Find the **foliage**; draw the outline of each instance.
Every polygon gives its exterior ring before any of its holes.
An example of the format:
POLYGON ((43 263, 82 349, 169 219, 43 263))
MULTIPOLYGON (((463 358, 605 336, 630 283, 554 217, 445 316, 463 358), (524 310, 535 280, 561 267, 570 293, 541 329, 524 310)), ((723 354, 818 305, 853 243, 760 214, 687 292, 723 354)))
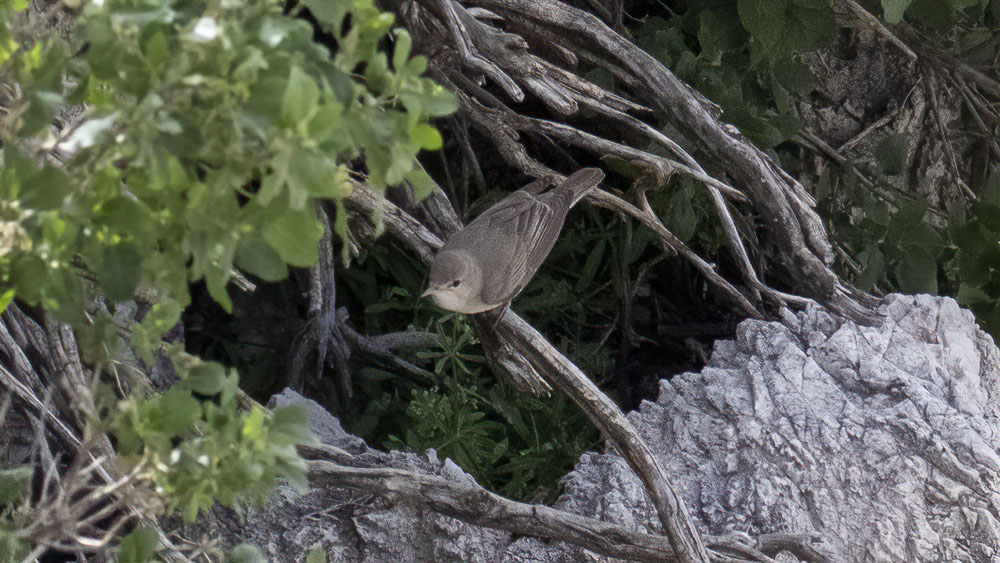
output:
POLYGON ((226 563, 267 563, 267 559, 260 551, 257 547, 249 544, 242 544, 235 547, 226 559, 226 563))
POLYGON ((306 558, 305 563, 327 563, 327 557, 320 544, 316 544, 311 548, 307 554, 306 558))
POLYGON ((158 535, 155 529, 145 527, 141 527, 134 530, 122 538, 119 547, 119 554, 118 563, 145 563, 152 560, 158 543, 158 535))
POLYGON ((304 408, 286 407, 267 412, 259 408, 243 411, 237 410, 236 397, 238 378, 234 372, 212 362, 189 361, 187 365, 174 361, 182 380, 166 392, 149 398, 134 397, 118 404, 118 411, 110 424, 122 461, 132 465, 141 463, 160 495, 167 499, 167 510, 180 510, 186 520, 193 522, 199 511, 209 508, 215 500, 230 506, 243 497, 261 501, 279 477, 301 488, 306 485, 305 463, 297 453, 294 445, 308 443, 314 440, 307 428, 304 408))
MULTIPOLYGON (((80 319, 85 292, 76 257, 94 274, 100 290, 111 300, 129 299, 138 286, 148 291, 153 305, 136 339, 147 344, 177 323, 181 309, 189 303, 187 284, 204 278, 210 293, 227 311, 232 305, 225 289, 236 266, 267 281, 284 278, 288 266, 314 265, 321 229, 312 204, 317 197, 339 201, 350 191, 344 162, 363 153, 371 180, 377 187, 423 177, 413 158, 419 149, 440 147, 440 137, 425 119, 454 110, 452 95, 420 76, 427 64, 423 57, 409 57, 410 39, 404 32, 396 32, 392 63, 377 45, 392 25, 392 17, 375 10, 370 3, 316 2, 307 4, 339 46, 335 56, 312 40, 314 31, 306 21, 285 16, 274 3, 258 1, 210 7, 199 3, 111 2, 85 4, 73 43, 51 36, 39 39, 30 50, 16 49, 4 66, 4 81, 19 83, 24 91, 4 123, 3 184, 5 248, 2 272, 21 300, 43 304, 68 320, 80 319), (72 131, 53 140, 47 126, 62 107, 85 100, 91 103, 90 117, 72 131), (19 140, 34 137, 72 155, 64 168, 43 164, 18 150, 19 140), (365 67, 363 81, 353 74, 359 65, 365 67), (63 85, 66 80, 76 85, 67 93, 63 85)), ((335 226, 344 235, 346 218, 335 226)))
POLYGON ((415 422, 414 426, 405 430, 403 443, 411 450, 420 451, 430 448, 436 449, 442 457, 450 458, 469 471, 481 470, 494 464, 508 449, 507 441, 500 438, 504 429, 498 422, 486 419, 486 414, 476 409, 475 400, 466 393, 457 390, 443 395, 437 388, 424 391, 414 391, 413 398, 407 409, 407 413, 415 422))
MULTIPOLYGON (((293 444, 307 440, 300 412, 237 412, 235 372, 164 348, 160 340, 191 300, 189 285, 201 280, 221 307, 232 309, 227 286, 238 270, 268 281, 284 279, 291 267, 314 265, 322 227, 315 216, 318 199, 339 205, 350 189, 346 164, 363 156, 368 179, 380 188, 408 180, 419 196, 430 189, 430 180, 414 162, 418 150, 441 148, 443 138, 427 121, 456 109, 452 96, 422 76, 427 60, 410 56, 411 38, 368 0, 306 0, 284 12, 277 3, 136 0, 81 3, 75 39, 24 36, 8 16, 0 30, 0 76, 20 87, 0 125, 0 277, 3 307, 14 297, 44 307, 110 346, 117 332, 106 315, 93 314, 93 295, 124 302, 137 294, 152 308, 130 331, 138 352, 147 359, 155 349, 170 354, 184 380, 165 394, 122 401, 109 424, 126 462, 143 465, 169 507, 191 518, 212 502, 260 497, 278 477, 301 482, 304 470, 293 444), (87 118, 70 131, 56 132, 48 126, 82 101, 88 103, 87 118)), ((371 365, 362 371, 357 412, 346 413, 345 424, 372 442, 419 451, 430 447, 455 460, 486 484, 518 498, 552 497, 558 477, 599 437, 576 408, 563 398, 537 399, 517 392, 489 374, 470 327, 457 315, 443 315, 416 301, 424 273, 413 257, 380 242, 337 279, 364 308, 367 333, 383 333, 413 324, 437 334, 440 346, 417 353, 414 360, 433 369, 436 381, 407 381, 371 365)), ((823 0, 749 0, 688 3, 686 12, 650 15, 632 28, 639 44, 724 109, 726 119, 784 163, 798 157, 786 144, 801 129, 794 103, 815 88, 802 54, 831 45, 837 31, 832 8, 823 0)), ((816 182, 818 199, 836 239, 860 261, 851 277, 863 288, 953 292, 995 332, 1000 330, 1000 271, 997 173, 975 207, 940 228, 927 225, 928 206, 912 198, 890 201, 855 181, 851 170, 832 168, 816 182)), ((611 360, 602 332, 617 322, 623 295, 630 295, 637 281, 629 272, 654 263, 650 233, 587 212, 586 219, 571 222, 547 266, 526 290, 516 306, 592 373, 608 373, 611 360)), ((986 61, 996 53, 974 22, 1000 19, 1000 3, 965 0, 869 0, 862 3, 892 23, 902 21, 948 37, 986 61)), ((679 237, 709 254, 718 254, 722 240, 703 192, 687 179, 654 194, 652 205, 679 237)), ((881 176, 892 176, 906 164, 897 139, 883 142, 881 176)), ((149 552, 149 533, 133 532, 120 555, 138 561, 149 552)), ((8 531, 11 520, 0 517, 0 559, 25 545, 8 531)), ((263 561, 260 552, 246 546, 235 549, 230 561, 263 561)), ((339 206, 334 230, 345 235, 348 215, 339 206)), ((27 5, 16 0, 1 5, 7 16, 27 5)), ((629 313, 648 320, 654 313, 637 306, 629 313)), ((736 217, 741 228, 752 228, 751 219, 736 217)), ((611 88, 615 79, 594 74, 611 88)))
POLYGON ((954 31, 957 24, 981 18, 985 10, 991 10, 994 14, 998 14, 1000 9, 995 2, 989 2, 978 0, 881 0, 880 3, 885 20, 889 23, 895 24, 905 20, 920 26, 929 31, 948 32, 954 31))
MULTIPOLYGON (((358 388, 366 398, 355 403, 367 405, 363 410, 345 414, 342 418, 348 430, 372 442, 416 452, 434 448, 441 457, 451 458, 485 486, 519 499, 554 499, 558 482, 582 452, 595 445, 600 437, 576 406, 559 396, 543 399, 533 398, 511 387, 488 370, 472 328, 462 315, 442 312, 416 297, 423 282, 422 266, 411 261, 389 241, 381 241, 371 246, 350 269, 341 271, 339 280, 346 296, 355 296, 367 305, 366 324, 378 326, 378 332, 409 324, 420 326, 437 336, 437 346, 415 352, 413 359, 434 372, 438 379, 433 382, 411 381, 371 368, 362 370, 358 388)), ((564 326, 566 322, 549 319, 550 326, 564 326)), ((524 307, 519 299, 517 308, 520 313, 524 307)))
MULTIPOLYGON (((795 170, 802 155, 788 143, 801 128, 795 104, 815 89, 815 81, 800 55, 833 44, 836 28, 829 2, 770 0, 733 3, 691 3, 687 11, 665 17, 650 14, 636 26, 635 35, 641 46, 668 64, 678 75, 724 108, 725 119, 735 124, 756 143, 795 170)), ((891 181, 906 166, 905 139, 889 136, 879 143, 876 187, 861 185, 850 167, 831 167, 812 184, 835 240, 860 262, 856 270, 845 268, 843 274, 864 289, 950 293, 972 308, 987 328, 1000 335, 999 227, 993 196, 984 195, 965 218, 952 217, 944 229, 926 203, 912 196, 885 197, 898 191, 891 181)), ((572 459, 582 444, 565 442, 571 412, 549 403, 527 406, 525 397, 507 398, 502 384, 479 380, 477 390, 461 385, 462 377, 475 380, 478 367, 463 360, 452 362, 470 342, 469 335, 453 325, 444 330, 435 325, 443 341, 440 352, 421 356, 435 361, 435 372, 446 377, 443 387, 415 390, 404 416, 394 415, 399 429, 387 443, 418 451, 429 446, 454 459, 483 481, 516 496, 536 494, 535 483, 554 483, 558 476, 537 473, 561 462, 546 456, 566 446, 555 458, 572 459), (505 424, 501 428, 488 423, 495 418, 505 424)), ((581 362, 589 373, 606 373, 611 362, 607 348, 586 327, 613 317, 620 306, 620 291, 634 280, 621 274, 621 263, 634 272, 650 241, 645 231, 603 220, 588 220, 572 219, 544 268, 515 303, 515 308, 581 362)), ((708 255, 719 255, 723 240, 703 191, 688 180, 675 179, 669 188, 653 193, 653 206, 675 234, 708 255)), ((938 8, 974 21, 983 16, 982 5, 937 2, 938 8)), ((384 296, 398 307, 399 298, 419 292, 419 283, 404 283, 384 296)), ((413 278, 397 263, 382 285, 413 278)), ((617 87, 611 76, 596 72, 589 77, 608 87, 617 87)), ((962 43, 969 45, 977 30, 970 29, 962 43)), ((749 229, 748 220, 736 216, 738 226, 749 229)), ((377 288, 372 284, 353 283, 351 287, 377 288)), ((637 305, 635 315, 650 314, 637 305)), ((475 348, 463 353, 476 356, 475 348)), ((376 322, 388 322, 381 314, 376 322)))
POLYGON ((28 555, 30 551, 30 546, 28 542, 28 538, 25 538, 16 522, 10 518, 5 514, 0 514, 0 560, 7 561, 20 561, 28 555))
MULTIPOLYGON (((370 0, 309 0, 286 14, 278 3, 256 0, 221 3, 180 0, 106 0, 73 4, 79 11, 72 39, 45 32, 32 37, 20 14, 23 1, 0 4, 0 80, 16 85, 0 125, 0 278, 3 307, 13 298, 43 307, 74 326, 83 340, 104 340, 105 357, 92 358, 100 364, 109 361, 118 333, 108 314, 94 309, 98 294, 111 303, 138 297, 151 306, 140 322, 130 327, 133 347, 146 360, 157 350, 173 359, 183 381, 165 394, 122 401, 108 426, 124 459, 142 464, 168 506, 190 519, 216 500, 229 505, 241 498, 260 498, 278 478, 303 483, 305 466, 293 446, 309 440, 302 413, 294 409, 238 411, 236 374, 163 346, 160 338, 176 324, 190 300, 189 284, 203 279, 212 297, 227 311, 232 305, 226 288, 238 269, 267 281, 285 278, 289 267, 313 266, 323 228, 316 215, 316 201, 329 200, 338 206, 336 233, 346 234, 346 214, 340 204, 350 189, 346 163, 363 155, 369 182, 381 188, 408 180, 419 197, 429 189, 429 177, 414 163, 418 150, 440 148, 441 137, 427 119, 455 110, 453 95, 422 76, 428 61, 410 53, 412 40, 405 31, 391 31, 393 16, 379 12, 370 0), (85 104, 86 117, 67 131, 50 127, 85 104)), ((122 548, 135 561, 144 553, 137 538, 122 548)), ((250 552, 233 555, 233 560, 261 560, 250 552)))
POLYGON ((30 548, 28 540, 21 531, 18 525, 19 507, 27 493, 32 473, 32 468, 27 466, 7 469, 0 469, 0 561, 19 561, 28 555, 30 548))
POLYGON ((970 308, 996 341, 1000 335, 1000 167, 995 167, 968 216, 965 220, 960 217, 952 221, 948 234, 954 251, 953 258, 946 263, 946 272, 950 283, 949 292, 953 292, 959 303, 970 308))
MULTIPOLYGON (((981 323, 996 336, 1000 336, 1000 306, 995 288, 1000 286, 1000 270, 995 268, 1000 230, 995 224, 995 172, 983 186, 971 186, 982 198, 966 210, 954 210, 947 214, 932 209, 919 197, 901 192, 894 182, 907 165, 908 138, 890 134, 877 143, 878 170, 871 176, 875 185, 862 185, 849 165, 829 167, 811 183, 835 243, 839 243, 857 263, 846 264, 841 273, 864 289, 952 295, 975 311, 981 323)), ((736 3, 698 3, 666 19, 650 15, 637 27, 637 41, 685 80, 722 107, 725 118, 791 170, 801 167, 801 153, 787 143, 801 129, 795 101, 805 100, 815 87, 815 80, 800 58, 803 53, 832 45, 836 28, 829 2, 807 0, 753 0, 736 3)), ((891 24, 905 21, 961 50, 963 60, 997 68, 995 31, 1000 27, 1000 3, 969 0, 884 0, 861 3, 891 24)), ((686 208, 681 224, 709 224, 707 208, 677 194, 665 212, 675 214, 686 208)))

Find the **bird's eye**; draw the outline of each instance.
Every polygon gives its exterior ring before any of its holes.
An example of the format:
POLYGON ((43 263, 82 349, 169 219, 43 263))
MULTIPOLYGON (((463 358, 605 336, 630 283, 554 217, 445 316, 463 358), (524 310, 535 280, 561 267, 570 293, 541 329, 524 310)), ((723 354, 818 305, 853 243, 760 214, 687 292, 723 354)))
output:
POLYGON ((461 285, 461 280, 457 279, 452 282, 451 287, 456 288, 461 285))

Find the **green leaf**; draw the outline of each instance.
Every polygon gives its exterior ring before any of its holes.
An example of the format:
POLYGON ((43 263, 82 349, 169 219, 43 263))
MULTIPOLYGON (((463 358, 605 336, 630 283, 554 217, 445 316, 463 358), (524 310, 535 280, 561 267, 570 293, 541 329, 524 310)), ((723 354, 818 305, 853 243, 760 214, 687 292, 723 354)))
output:
POLYGON ((313 32, 311 25, 303 19, 271 16, 265 18, 260 26, 259 39, 269 48, 277 47, 283 43, 282 47, 292 52, 298 51, 307 46, 312 46, 311 39, 313 32))
POLYGON ((423 97, 421 105, 423 109, 429 117, 438 117, 450 115, 458 109, 458 103, 453 93, 446 89, 436 84, 431 83, 429 87, 431 91, 428 96, 423 97))
POLYGON ((0 470, 0 508, 17 503, 25 496, 33 473, 33 468, 30 466, 23 466, 19 467, 0 470))
POLYGON ((230 272, 226 269, 216 268, 214 267, 205 272, 205 276, 206 288, 210 296, 228 313, 232 314, 232 301, 228 293, 227 288, 230 278, 230 272))
POLYGON ((305 563, 327 563, 327 559, 326 554, 321 545, 322 544, 317 543, 310 549, 306 557, 305 563))
POLYGON ((22 123, 17 135, 24 137, 28 137, 36 134, 51 123, 55 115, 64 105, 64 100, 62 95, 56 92, 34 91, 27 96, 29 107, 22 115, 22 123))
POLYGON ((404 174, 404 177, 412 188, 414 198, 419 201, 430 195, 435 190, 437 186, 433 179, 429 176, 423 168, 417 167, 404 174))
POLYGON ((956 23, 956 12, 950 0, 913 0, 906 12, 906 19, 918 24, 933 32, 948 32, 956 23))
POLYGON ((821 0, 741 0, 738 4, 740 19, 744 27, 753 37, 759 55, 772 61, 787 57, 795 53, 807 52, 822 47, 837 28, 832 11, 827 3, 821 0))
POLYGON ((372 56, 365 68, 364 77, 366 85, 376 94, 382 94, 387 88, 391 80, 391 76, 389 72, 387 59, 384 53, 377 53, 372 56))
POLYGON ((317 438, 310 429, 308 423, 308 415, 307 410, 302 406, 296 404, 277 408, 272 411, 271 425, 274 431, 280 433, 297 444, 303 444, 308 445, 317 443, 317 438))
POLYGON ((104 247, 100 262, 95 272, 105 294, 110 300, 117 302, 125 301, 132 298, 136 287, 140 279, 142 270, 142 256, 134 244, 129 242, 124 242, 119 244, 104 247))
POLYGON ((84 299, 82 282, 75 272, 63 267, 48 270, 45 280, 43 305, 55 314, 58 319, 71 323, 81 321, 84 304, 84 299))
POLYGON ((300 148, 293 153, 289 163, 289 173, 288 180, 291 207, 298 209, 304 207, 309 197, 340 199, 349 194, 345 189, 344 184, 347 178, 346 172, 330 157, 300 148))
POLYGON ((396 42, 393 54, 393 69, 398 73, 407 68, 407 61, 409 57, 412 45, 412 39, 407 31, 403 29, 395 29, 396 42))
POLYGON ((738 108, 732 108, 726 114, 732 124, 759 146, 766 148, 772 148, 787 140, 788 136, 772 123, 758 115, 752 114, 738 108))
POLYGON ((68 176, 62 171, 51 166, 46 166, 41 169, 28 175, 21 183, 21 192, 18 199, 23 207, 39 211, 51 210, 60 208, 72 191, 73 187, 68 176))
POLYGON ((967 307, 981 303, 987 303, 991 300, 987 294, 980 288, 970 284, 962 282, 956 295, 956 299, 960 305, 967 307))
POLYGON ((923 249, 913 248, 903 256, 896 270, 899 281, 900 288, 903 292, 911 294, 925 293, 933 295, 937 295, 937 264, 933 255, 923 249))
POLYGON ((106 225, 123 234, 139 235, 153 226, 150 210, 145 204, 134 199, 123 196, 116 196, 104 202, 94 216, 95 223, 99 225, 106 225))
POLYGON ((297 66, 292 66, 287 85, 285 89, 282 101, 282 115, 283 123, 289 127, 294 127, 311 115, 316 110, 320 95, 319 88, 314 80, 297 66))
POLYGON ((30 552, 30 548, 23 535, 19 531, 6 529, 6 527, 0 527, 0 561, 20 561, 27 557, 30 552))
POLYGON ((318 244, 323 234, 323 228, 316 216, 314 207, 310 205, 298 210, 288 209, 262 228, 261 232, 264 238, 286 263, 299 267, 312 267, 318 259, 318 244))
POLYGON ((426 150, 437 150, 441 148, 443 142, 440 133, 432 126, 424 123, 416 125, 411 134, 412 138, 422 148, 426 150))
POLYGON ((328 0, 306 0, 305 5, 316 18, 319 23, 327 29, 333 31, 335 35, 340 36, 344 20, 350 8, 351 4, 347 2, 328 0))
POLYGON ((892 24, 898 23, 902 20, 904 13, 908 7, 912 4, 913 0, 881 0, 881 4, 883 9, 883 14, 886 21, 892 24))
POLYGON ((775 65, 772 69, 774 77, 780 85, 792 92, 800 96, 804 96, 810 93, 816 87, 816 79, 807 65, 796 59, 792 59, 775 65))
POLYGON ((166 66, 171 58, 169 43, 167 37, 162 31, 158 31, 151 36, 145 43, 144 48, 149 65, 160 73, 166 66))
POLYGON ((0 296, 0 314, 2 314, 9 306, 16 294, 16 291, 12 288, 5 291, 0 296))
POLYGON ((1000 206, 983 202, 979 202, 974 208, 974 214, 973 219, 976 224, 980 225, 993 234, 1000 233, 1000 206))
POLYGON ((903 172, 908 160, 910 137, 902 133, 895 133, 883 139, 875 149, 875 155, 878 161, 879 166, 884 173, 890 175, 897 175, 903 172))
POLYGON ((47 270, 44 262, 33 254, 24 256, 14 261, 11 270, 11 280, 20 297, 29 304, 37 304, 41 296, 42 287, 47 274, 47 270))
POLYGON ((671 198, 668 213, 667 211, 666 222, 668 227, 677 237, 686 242, 690 241, 694 235, 700 220, 699 216, 693 207, 691 199, 694 194, 688 189, 683 189, 675 192, 671 198))
POLYGON ((963 284, 967 284, 978 287, 988 283, 991 276, 989 271, 999 265, 995 264, 990 264, 988 259, 984 255, 989 251, 983 247, 988 243, 987 238, 977 239, 978 246, 970 248, 960 248, 955 259, 958 265, 958 278, 963 284))
POLYGON ((420 76, 425 72, 428 66, 428 61, 427 57, 420 55, 416 55, 410 59, 405 68, 405 72, 411 76, 420 76))
POLYGON ((226 559, 226 563, 268 563, 268 561, 257 547, 249 544, 244 543, 236 546, 226 559))
POLYGON ((213 396, 221 392, 227 381, 225 367, 216 362, 203 362, 193 367, 189 370, 185 381, 190 388, 197 393, 207 396, 213 396))
POLYGON ((706 10, 699 12, 699 22, 698 39, 702 49, 700 59, 708 64, 717 65, 721 63, 722 55, 726 52, 736 51, 742 49, 748 39, 748 35, 740 24, 735 2, 731 5, 722 8, 706 10))
POLYGON ((155 529, 148 527, 141 527, 132 531, 121 540, 118 563, 145 563, 152 560, 159 542, 157 533, 155 529))
POLYGON ((595 278, 599 267, 604 263, 604 257, 606 246, 606 239, 600 238, 593 247, 588 255, 574 289, 577 293, 581 293, 587 290, 595 278))
POLYGON ((264 435, 264 428, 265 415, 263 409, 258 408, 254 408, 245 418, 242 430, 242 435, 252 441, 260 440, 264 435))
POLYGON ((267 242, 264 237, 253 231, 239 240, 235 256, 235 266, 265 281, 275 282, 285 279, 288 274, 287 266, 280 256, 267 242))
POLYGON ((885 271, 886 262, 884 256, 880 250, 874 246, 870 246, 858 254, 857 258, 861 264, 862 268, 862 272, 856 281, 858 288, 867 291, 873 288, 876 283, 881 279, 885 271))
POLYGON ((932 260, 943 251, 944 243, 940 234, 932 227, 923 221, 923 216, 927 208, 926 204, 918 203, 905 204, 893 215, 886 232, 885 241, 891 251, 900 252, 906 255, 910 255, 914 253, 921 255, 925 254, 931 256, 932 260))
MULTIPOLYGON (((291 96, 295 93, 289 91, 290 83, 283 78, 268 76, 256 81, 250 92, 250 96, 245 105, 247 112, 259 118, 261 122, 268 124, 277 121, 274 116, 283 115, 285 96, 291 96)), ((286 125, 295 125, 290 122, 286 125)))
POLYGON ((150 414, 150 421, 153 426, 163 432, 173 435, 192 430, 194 423, 201 418, 202 412, 200 403, 187 391, 179 387, 175 386, 154 400, 152 412, 150 414))
POLYGON ((336 146, 348 145, 351 140, 344 135, 343 114, 343 106, 334 100, 319 107, 318 111, 310 119, 307 132, 310 138, 320 144, 330 140, 336 140, 336 146))

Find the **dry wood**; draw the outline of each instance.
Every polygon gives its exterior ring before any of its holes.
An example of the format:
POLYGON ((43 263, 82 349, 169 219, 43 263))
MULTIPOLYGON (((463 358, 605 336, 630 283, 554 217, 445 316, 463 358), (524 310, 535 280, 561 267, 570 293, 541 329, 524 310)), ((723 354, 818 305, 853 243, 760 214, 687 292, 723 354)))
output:
MULTIPOLYGON (((583 373, 540 334, 512 311, 508 310, 497 321, 495 311, 471 317, 486 350, 491 350, 500 357, 498 363, 509 366, 524 366, 531 369, 527 373, 509 372, 519 384, 539 387, 538 380, 557 388, 571 398, 626 460, 645 485, 667 536, 682 561, 708 561, 707 553, 679 495, 672 487, 666 474, 647 445, 619 408, 583 373)), ((440 245, 439 241, 407 213, 389 202, 383 202, 383 220, 388 231, 396 236, 414 252, 428 261, 434 248, 440 245)), ((378 199, 366 185, 355 183, 347 204, 357 208, 361 216, 371 216, 378 199)))
MULTIPOLYGON (((410 30, 423 32, 420 47, 431 56, 431 73, 458 93, 463 117, 488 137, 508 164, 535 178, 549 171, 521 142, 520 133, 533 132, 603 158, 613 156, 638 165, 647 186, 659 187, 670 173, 686 174, 706 184, 743 279, 750 302, 703 269, 706 261, 684 253, 712 283, 721 288, 747 315, 760 316, 756 293, 779 305, 801 307, 815 299, 860 322, 874 321, 866 298, 838 279, 830 267, 834 254, 821 221, 813 210, 814 201, 804 188, 720 118, 720 110, 679 80, 658 61, 590 13, 555 0, 472 0, 461 3, 450 0, 416 0, 403 3, 402 16, 410 30), (801 297, 771 289, 755 269, 722 195, 741 199, 748 195, 756 212, 763 217, 769 240, 777 252, 771 263, 800 284, 801 297), (559 116, 576 116, 583 107, 598 115, 591 128, 603 133, 586 133, 586 121, 569 124, 527 118, 510 109, 498 95, 518 103, 529 92, 559 116), (569 70, 581 58, 607 70, 631 89, 634 100, 605 90, 569 70), (626 128, 667 148, 680 159, 675 161, 603 136, 605 131, 617 131, 626 128), (730 182, 711 175, 690 155, 696 150, 736 181, 730 182), (672 138, 649 122, 669 122, 682 137, 672 138), (489 91, 489 81, 501 86, 499 95, 489 91), (492 64, 484 71, 483 60, 492 64)), ((664 228, 655 228, 663 244, 674 248, 663 234, 664 228)))
POLYGON ((635 532, 620 526, 579 516, 542 505, 533 505, 512 501, 490 492, 473 483, 465 484, 434 475, 394 469, 353 468, 326 461, 309 461, 310 478, 322 484, 354 488, 383 496, 392 501, 405 501, 412 504, 423 504, 435 511, 469 523, 508 531, 519 534, 565 541, 607 556, 639 561, 671 561, 676 560, 668 538, 635 532))
MULTIPOLYGON (((617 525, 542 505, 516 502, 486 490, 470 479, 465 482, 419 471, 382 468, 355 467, 357 460, 350 454, 336 447, 324 445, 317 447, 301 447, 304 456, 313 458, 309 463, 310 478, 316 483, 339 487, 354 488, 379 495, 391 502, 422 506, 470 524, 504 530, 520 535, 564 541, 606 556, 637 561, 678 561, 668 537, 639 532, 617 525)), ((748 545, 747 541, 735 541, 729 538, 708 538, 719 549, 710 551, 709 560, 715 562, 756 561, 773 561, 761 551, 748 545)), ((788 537, 782 539, 784 545, 794 545, 788 537)))

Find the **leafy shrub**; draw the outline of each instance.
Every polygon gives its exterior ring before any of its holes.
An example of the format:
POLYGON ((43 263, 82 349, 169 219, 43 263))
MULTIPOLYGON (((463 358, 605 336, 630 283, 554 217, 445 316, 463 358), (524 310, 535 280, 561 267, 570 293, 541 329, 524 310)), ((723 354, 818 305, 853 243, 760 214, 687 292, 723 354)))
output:
POLYGON ((300 407, 283 407, 268 413, 257 407, 245 412, 237 408, 238 377, 218 364, 189 358, 191 366, 179 365, 182 380, 167 391, 149 398, 134 398, 120 403, 110 426, 117 440, 117 450, 124 464, 143 464, 146 477, 155 483, 158 493, 166 499, 168 511, 179 510, 187 521, 193 521, 201 510, 208 509, 215 500, 229 506, 241 499, 262 500, 279 477, 301 488, 306 486, 305 463, 297 454, 295 444, 308 444, 315 441, 307 427, 305 410, 300 407), (214 400, 200 400, 195 397, 209 397, 214 400))
POLYGON ((414 160, 418 150, 440 148, 441 137, 427 119, 455 110, 453 95, 422 76, 427 60, 410 54, 411 40, 405 31, 391 32, 393 16, 379 12, 370 0, 309 0, 287 15, 277 3, 262 0, 222 3, 151 0, 108 0, 80 3, 72 39, 24 26, 23 1, 0 5, 0 80, 12 88, 0 128, 0 276, 5 304, 14 296, 28 304, 39 304, 74 326, 83 341, 95 341, 93 361, 112 368, 118 329, 98 301, 100 295, 110 304, 138 297, 151 306, 141 321, 130 326, 132 344, 142 359, 159 350, 173 359, 183 381, 163 395, 122 401, 108 425, 126 461, 143 465, 168 507, 191 519, 216 500, 229 504, 242 497, 259 497, 278 479, 302 482, 305 466, 293 447, 310 439, 301 411, 237 411, 237 376, 217 364, 198 360, 160 342, 190 302, 189 284, 203 279, 212 297, 227 311, 232 305, 226 288, 238 269, 268 281, 285 278, 289 268, 315 265, 322 229, 315 203, 322 198, 338 205, 335 232, 346 235, 346 214, 340 203, 349 192, 347 161, 364 156, 369 181, 380 188, 408 180, 420 197, 432 184, 414 160), (81 110, 86 117, 59 132, 49 125, 81 110), (296 14, 308 9, 317 27, 296 14), (314 40, 319 32, 334 49, 314 40))

